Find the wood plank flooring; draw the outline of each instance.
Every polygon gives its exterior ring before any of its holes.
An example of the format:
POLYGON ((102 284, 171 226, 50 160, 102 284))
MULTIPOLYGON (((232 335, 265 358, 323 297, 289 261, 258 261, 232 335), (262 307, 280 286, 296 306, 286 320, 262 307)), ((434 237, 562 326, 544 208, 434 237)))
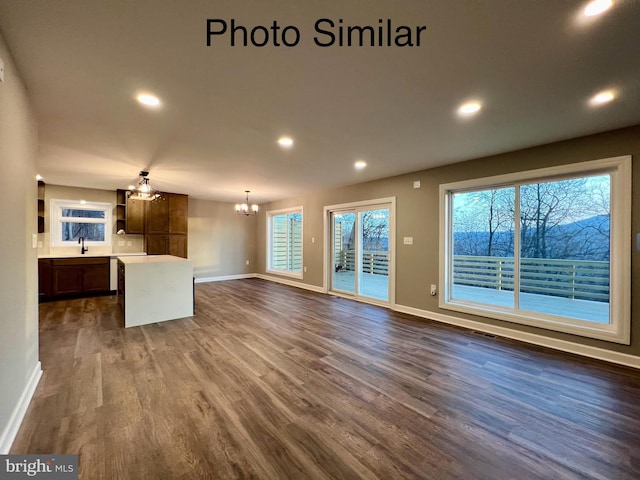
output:
POLYGON ((341 298, 318 294, 256 279, 196 285, 197 314, 190 318, 124 330, 115 296, 45 303, 40 306, 40 349, 44 373, 11 453, 80 453, 80 479, 364 479, 640 479, 640 371, 490 337, 341 298))

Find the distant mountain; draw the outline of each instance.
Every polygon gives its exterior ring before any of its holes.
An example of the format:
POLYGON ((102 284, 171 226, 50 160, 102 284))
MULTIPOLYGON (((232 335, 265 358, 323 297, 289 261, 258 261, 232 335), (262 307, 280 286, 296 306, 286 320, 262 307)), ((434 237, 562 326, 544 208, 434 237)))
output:
MULTIPOLYGON (((529 226, 525 236, 521 239, 522 257, 534 257, 536 242, 543 251, 540 256, 544 258, 591 260, 609 260, 610 220, 609 215, 598 215, 567 224, 555 226, 548 230, 545 238, 536 239, 537 230, 529 226)), ((454 232, 454 255, 488 255, 489 232, 454 232)), ((513 232, 494 232, 491 256, 513 256, 513 232)))

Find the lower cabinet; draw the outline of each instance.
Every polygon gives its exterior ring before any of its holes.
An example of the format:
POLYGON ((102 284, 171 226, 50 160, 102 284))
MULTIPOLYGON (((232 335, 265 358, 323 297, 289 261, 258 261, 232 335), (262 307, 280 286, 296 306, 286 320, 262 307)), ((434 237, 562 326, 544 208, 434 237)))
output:
POLYGON ((77 258, 63 258, 39 259, 39 285, 41 298, 51 298, 65 296, 106 293, 110 292, 110 257, 99 257, 77 258))

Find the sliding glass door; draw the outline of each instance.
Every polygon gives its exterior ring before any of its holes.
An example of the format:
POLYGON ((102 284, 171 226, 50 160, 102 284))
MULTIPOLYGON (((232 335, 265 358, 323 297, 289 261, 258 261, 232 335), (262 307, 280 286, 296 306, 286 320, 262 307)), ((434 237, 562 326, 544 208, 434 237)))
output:
POLYGON ((363 296, 388 302, 389 296, 389 207, 371 210, 363 210, 358 212, 359 237, 359 245, 358 294, 363 296))
POLYGON ((390 205, 378 205, 330 212, 331 232, 331 291, 377 300, 385 303, 389 301, 390 250, 389 246, 390 230, 390 205))

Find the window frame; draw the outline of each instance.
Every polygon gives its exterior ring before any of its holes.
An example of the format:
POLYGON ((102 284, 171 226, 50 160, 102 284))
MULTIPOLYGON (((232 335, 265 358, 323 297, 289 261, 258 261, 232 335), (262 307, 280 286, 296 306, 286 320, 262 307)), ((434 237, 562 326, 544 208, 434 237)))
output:
POLYGON ((440 208, 439 229, 440 234, 439 265, 439 278, 441 293, 439 297, 439 308, 469 314, 617 343, 630 345, 631 317, 631 180, 632 157, 629 155, 589 161, 444 184, 439 189, 440 208), (452 195, 459 192, 516 186, 538 182, 595 175, 608 173, 611 177, 610 192, 610 273, 609 324, 604 324, 560 316, 518 310, 450 298, 453 272, 452 237, 452 195))
POLYGON ((51 223, 50 242, 52 247, 69 247, 77 245, 77 240, 67 241, 62 241, 62 223, 67 222, 104 224, 105 236, 104 241, 85 241, 85 246, 99 246, 108 247, 112 246, 112 228, 113 230, 112 215, 113 206, 111 203, 84 201, 57 199, 51 199, 50 204, 50 215, 51 223), (62 209, 73 209, 103 211, 105 215, 103 218, 62 217, 62 209))
MULTIPOLYGON (((299 279, 303 279, 304 271, 304 215, 302 206, 269 211, 266 212, 267 226, 267 259, 266 272, 268 273, 286 276, 299 279), (301 244, 300 248, 301 264, 300 272, 293 271, 289 269, 279 269, 273 268, 272 262, 273 252, 273 217, 283 215, 296 214, 297 212, 302 216, 301 234, 301 244)), ((289 254, 289 245, 287 253, 289 254)))

